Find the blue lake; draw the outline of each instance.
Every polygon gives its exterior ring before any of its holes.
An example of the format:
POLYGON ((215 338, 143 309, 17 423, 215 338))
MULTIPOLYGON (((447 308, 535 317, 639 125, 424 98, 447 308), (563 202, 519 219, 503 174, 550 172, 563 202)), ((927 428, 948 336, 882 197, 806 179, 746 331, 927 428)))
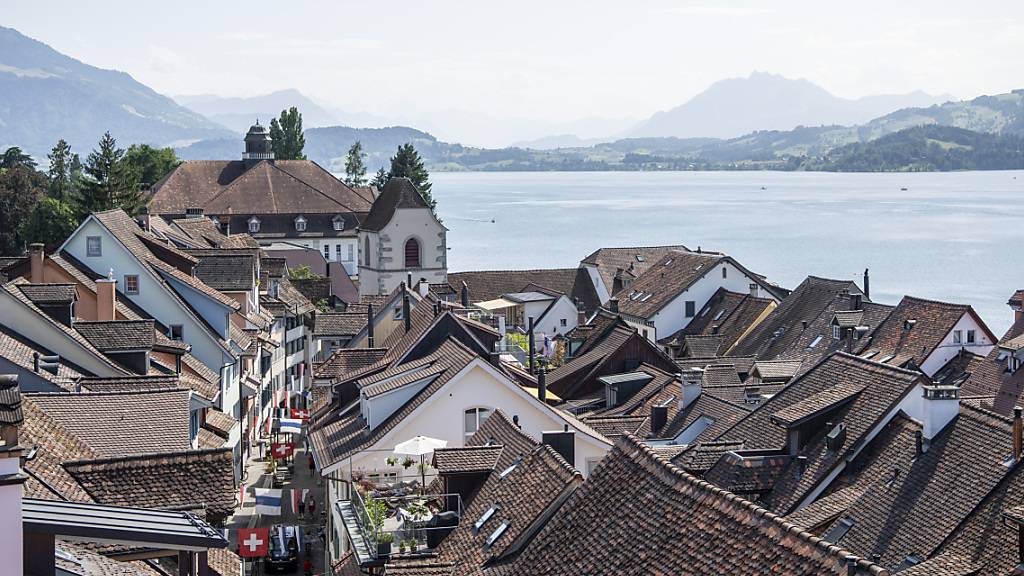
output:
POLYGON ((676 244, 726 252, 773 282, 792 289, 808 274, 860 281, 864 268, 871 268, 871 299, 894 304, 905 294, 973 305, 998 336, 1011 324, 1011 312, 1005 303, 1013 291, 1024 286, 1024 171, 885 174, 757 172, 436 173, 431 176, 439 214, 449 230, 449 270, 570 267, 598 247, 676 244))

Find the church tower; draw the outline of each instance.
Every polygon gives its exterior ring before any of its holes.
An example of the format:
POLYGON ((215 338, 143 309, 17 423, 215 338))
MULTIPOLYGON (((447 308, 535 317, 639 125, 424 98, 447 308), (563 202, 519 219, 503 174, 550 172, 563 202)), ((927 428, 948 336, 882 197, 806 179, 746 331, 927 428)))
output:
POLYGON ((272 140, 268 129, 260 124, 258 119, 255 124, 251 126, 244 139, 245 145, 245 151, 242 156, 248 166, 262 160, 274 160, 274 155, 272 145, 272 140))

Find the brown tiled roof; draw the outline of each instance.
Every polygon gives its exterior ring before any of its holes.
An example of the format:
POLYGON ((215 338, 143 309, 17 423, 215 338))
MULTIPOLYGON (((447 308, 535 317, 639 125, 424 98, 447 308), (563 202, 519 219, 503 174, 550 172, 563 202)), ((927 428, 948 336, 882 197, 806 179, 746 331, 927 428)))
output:
POLYGON ((154 320, 125 320, 92 322, 80 321, 74 323, 74 328, 101 352, 115 352, 145 349, 150 351, 154 344, 154 320))
POLYGON ((712 396, 725 402, 751 410, 762 404, 769 397, 777 393, 784 388, 786 384, 751 384, 733 385, 705 386, 703 390, 704 395, 712 396))
POLYGON ((942 554, 931 559, 899 572, 900 576, 973 576, 981 573, 975 562, 956 554, 942 554))
POLYGON ((494 468, 503 447, 493 446, 470 446, 459 448, 446 448, 434 450, 432 466, 437 469, 439 474, 446 474, 490 471, 494 468))
POLYGON ((500 445, 504 448, 496 461, 495 469, 501 471, 508 467, 516 459, 523 456, 532 451, 540 442, 525 432, 504 414, 502 410, 498 409, 481 424, 477 432, 466 441, 466 446, 473 447, 481 447, 489 443, 500 445))
POLYGON ((206 428, 200 427, 197 436, 197 441, 199 449, 213 449, 222 447, 226 444, 226 439, 206 428))
MULTIPOLYGON (((887 409, 895 399, 900 397, 921 378, 921 374, 882 364, 846 354, 838 353, 827 358, 787 385, 761 406, 721 435, 720 439, 741 440, 745 442, 747 449, 777 449, 785 445, 786 435, 784 430, 770 422, 771 415, 779 412, 807 398, 836 386, 868 386, 870 394, 862 395, 862 399, 874 406, 884 405, 887 409)), ((848 438, 856 438, 875 422, 862 420, 848 424, 847 431, 848 438)))
POLYGON ((39 306, 71 304, 77 297, 76 288, 74 284, 59 283, 46 283, 44 284, 23 284, 19 286, 20 290, 34 303, 39 306))
POLYGON ((468 285, 471 304, 495 299, 503 294, 520 292, 528 285, 532 283, 561 294, 572 295, 577 275, 577 268, 565 268, 561 269, 507 270, 456 272, 448 274, 448 282, 460 295, 463 281, 468 285))
POLYGON ((234 508, 235 494, 233 482, 231 452, 229 447, 215 450, 195 450, 65 462, 64 466, 97 502, 111 505, 187 510, 206 509, 207 520, 211 513, 224 517, 234 508))
POLYGON ((688 247, 682 245, 660 246, 601 248, 593 252, 582 260, 580 264, 590 264, 595 266, 610 296, 613 289, 615 277, 619 270, 633 278, 640 276, 648 267, 662 258, 668 253, 677 251, 688 252, 688 247))
POLYGON ((207 520, 218 522, 210 517, 225 519, 234 509, 236 494, 234 483, 232 453, 230 448, 220 448, 212 450, 195 450, 65 462, 64 467, 97 502, 110 505, 183 510, 205 509, 207 520))
POLYGON ((164 573, 153 569, 143 561, 122 561, 113 559, 91 550, 86 545, 69 542, 58 538, 54 543, 55 551, 60 551, 59 555, 55 555, 55 566, 64 573, 85 576, 157 576, 164 573))
POLYGON ((862 495, 849 504, 843 517, 853 519, 853 525, 838 543, 853 550, 881 554, 881 565, 895 568, 910 554, 933 555, 939 546, 1010 470, 1004 464, 1011 452, 1011 424, 1009 420, 963 403, 958 417, 931 441, 923 455, 916 455, 915 436, 922 426, 907 417, 899 416, 887 426, 862 457, 861 471, 849 480, 864 491, 862 495))
POLYGON ((168 375, 136 375, 112 378, 90 377, 83 378, 78 382, 84 390, 94 392, 101 392, 169 390, 175 390, 186 387, 179 382, 178 374, 168 375))
POLYGON ((726 363, 716 363, 708 364, 704 369, 702 379, 703 385, 708 387, 735 386, 742 384, 735 365, 726 363))
POLYGON ((305 160, 260 161, 247 169, 244 161, 185 161, 153 187, 153 195, 149 203, 149 211, 154 214, 183 214, 188 207, 203 207, 207 214, 246 213, 260 214, 368 212, 371 201, 366 195, 350 188, 314 162, 305 160))
POLYGON ((323 299, 329 299, 332 295, 332 279, 328 277, 322 277, 318 278, 290 279, 291 284, 310 301, 315 303, 323 299))
POLYGON ((708 254, 692 252, 677 252, 673 251, 665 255, 634 281, 628 290, 624 290, 619 294, 620 312, 639 318, 649 318, 698 280, 713 270, 725 257, 720 254, 708 254))
POLYGON ((803 399, 781 409, 771 414, 770 418, 772 422, 787 428, 798 425, 824 411, 832 410, 854 400, 868 385, 863 382, 851 382, 840 384, 813 394, 803 399))
POLYGON ((17 380, 12 377, 10 380, 0 381, 0 424, 9 425, 19 425, 23 420, 23 412, 21 406, 21 396, 17 380))
POLYGON ((783 475, 792 457, 782 451, 762 451, 754 452, 726 450, 721 457, 703 476, 707 481, 727 491, 747 495, 759 499, 771 490, 783 475))
POLYGON ((682 338, 682 350, 684 356, 703 358, 720 356, 719 355, 724 343, 724 338, 719 335, 684 335, 682 338))
POLYGON ((743 449, 743 442, 727 441, 709 441, 705 442, 699 442, 671 459, 672 462, 687 472, 701 477, 714 466, 725 453, 743 449))
POLYGON ((918 366, 928 357, 965 314, 974 314, 970 306, 940 302, 905 296, 884 322, 875 331, 870 341, 862 344, 858 353, 877 352, 875 358, 880 359, 887 356, 894 356, 888 363, 901 367, 911 360, 918 366), (912 327, 907 326, 907 321, 915 321, 912 327))
POLYGON ((817 533, 824 533, 825 529, 847 512, 852 504, 863 495, 866 486, 852 485, 837 490, 826 496, 822 497, 805 507, 787 515, 791 521, 810 531, 817 533))
MULTIPOLYGON (((52 355, 52 352, 26 340, 12 331, 8 327, 0 325, 0 357, 4 358, 25 370, 33 371, 34 365, 34 358, 33 354, 37 352, 42 355, 52 355)), ((65 358, 61 357, 58 366, 58 371, 56 375, 44 370, 39 371, 36 376, 51 382, 62 388, 70 389, 72 381, 84 375, 75 367, 68 364, 65 358)))
POLYGON ((1006 371, 1008 352, 1000 349, 1008 342, 1024 335, 1024 317, 1014 323, 1000 341, 1000 345, 992 349, 984 360, 971 363, 969 378, 962 384, 961 396, 983 396, 989 398, 985 403, 988 408, 1000 414, 1011 415, 1014 406, 1024 404, 1024 370, 1018 370, 1012 373, 1006 371))
POLYGON ((224 235, 214 222, 208 218, 184 218, 172 220, 171 224, 195 242, 201 242, 215 248, 259 248, 259 243, 248 234, 233 234, 229 236, 224 235))
POLYGON ((778 381, 787 381, 798 373, 802 364, 801 360, 766 360, 762 361, 755 361, 754 369, 759 376, 763 379, 778 381))
POLYGON ((34 393, 26 395, 38 408, 101 456, 117 456, 152 453, 170 450, 185 450, 190 447, 189 424, 189 392, 185 390, 172 391, 63 393, 34 393))
POLYGON ((322 363, 316 368, 315 378, 330 378, 335 379, 342 378, 380 362, 388 351, 388 348, 341 348, 336 350, 322 363))
MULTIPOLYGON (((846 558, 852 554, 821 540, 757 506, 685 473, 631 437, 622 437, 590 477, 553 516, 514 565, 513 574, 569 575, 654 574, 847 574, 846 558)), ((857 574, 880 574, 882 570, 861 559, 857 565, 857 574)))
POLYGON ((408 178, 398 177, 389 180, 380 191, 373 203, 367 216, 359 226, 361 230, 378 231, 384 228, 391 219, 395 211, 400 208, 430 208, 408 178))
POLYGON ((328 313, 317 313, 315 320, 314 335, 320 337, 334 337, 345 336, 352 337, 359 333, 367 324, 367 314, 364 312, 326 312, 328 313))
POLYGON ((232 428, 236 426, 237 422, 229 415, 215 408, 207 409, 205 422, 203 424, 204 427, 214 432, 223 437, 227 438, 232 428))
POLYGON ((96 458, 100 455, 37 406, 30 395, 25 395, 23 403, 24 421, 19 430, 19 443, 23 446, 36 449, 34 457, 25 461, 25 469, 30 478, 25 487, 27 497, 47 499, 66 499, 71 501, 90 502, 92 498, 64 468, 63 463, 67 461, 96 458))
POLYGON ((727 352, 775 305, 773 300, 729 291, 720 287, 687 326, 668 340, 680 339, 684 335, 719 335, 722 339, 722 353, 727 352))
POLYGON ((808 276, 792 293, 782 300, 776 308, 760 323, 756 326, 729 351, 729 355, 752 355, 760 359, 772 359, 793 348, 794 344, 804 332, 803 322, 812 323, 834 300, 836 295, 846 292, 856 294, 861 292, 852 281, 834 280, 808 276))
POLYGON ((255 257, 250 254, 210 254, 203 251, 190 251, 199 261, 195 268, 195 275, 207 285, 219 291, 237 292, 251 290, 255 283, 255 257))

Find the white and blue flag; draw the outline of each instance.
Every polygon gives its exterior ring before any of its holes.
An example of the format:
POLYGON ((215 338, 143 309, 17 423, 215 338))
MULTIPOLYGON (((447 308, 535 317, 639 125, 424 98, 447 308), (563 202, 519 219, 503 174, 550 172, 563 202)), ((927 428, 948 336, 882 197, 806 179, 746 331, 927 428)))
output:
POLYGON ((258 514, 267 515, 281 515, 282 505, 281 507, 282 493, 282 489, 254 488, 255 499, 256 503, 255 510, 258 514))
POLYGON ((297 434, 301 432, 302 423, 302 419, 283 418, 279 418, 279 430, 283 433, 292 433, 297 434))

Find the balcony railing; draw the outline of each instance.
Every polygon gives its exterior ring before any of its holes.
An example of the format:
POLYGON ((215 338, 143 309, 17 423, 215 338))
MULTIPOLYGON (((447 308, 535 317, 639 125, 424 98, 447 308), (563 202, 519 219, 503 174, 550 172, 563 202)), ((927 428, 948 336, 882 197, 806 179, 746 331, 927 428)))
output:
POLYGON ((354 524, 357 534, 350 534, 351 539, 365 546, 372 563, 377 564, 384 562, 392 555, 416 555, 432 552, 445 536, 455 528, 463 514, 461 498, 458 494, 423 494, 399 496, 389 496, 355 489, 350 503, 354 516, 354 524))

